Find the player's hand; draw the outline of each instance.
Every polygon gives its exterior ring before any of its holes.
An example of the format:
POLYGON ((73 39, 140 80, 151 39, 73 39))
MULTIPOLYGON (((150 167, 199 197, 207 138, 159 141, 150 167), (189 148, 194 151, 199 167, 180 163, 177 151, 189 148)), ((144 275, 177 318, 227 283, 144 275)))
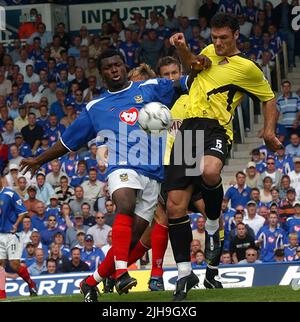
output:
POLYGON ((98 164, 100 167, 103 166, 107 167, 108 165, 108 150, 107 146, 99 146, 97 150, 97 158, 98 164))
POLYGON ((173 35, 172 35, 169 40, 171 45, 176 47, 174 48, 178 49, 183 48, 183 49, 187 48, 185 37, 183 33, 177 33, 173 35))
POLYGON ((193 63, 192 61, 191 68, 191 69, 197 71, 201 71, 210 68, 212 63, 210 59, 207 56, 203 55, 197 55, 199 56, 195 56, 195 59, 193 63))
POLYGON ((31 179, 32 179, 34 175, 41 166, 42 165, 33 158, 26 158, 28 159, 23 159, 20 164, 20 172, 24 174, 25 175, 29 170, 31 173, 31 179))
POLYGON ((17 226, 15 223, 12 227, 11 233, 13 233, 13 234, 17 232, 17 226))
POLYGON ((264 136, 263 138, 265 143, 267 147, 270 151, 275 152, 284 146, 282 144, 279 140, 275 135, 276 134, 272 134, 270 135, 264 134, 264 136))

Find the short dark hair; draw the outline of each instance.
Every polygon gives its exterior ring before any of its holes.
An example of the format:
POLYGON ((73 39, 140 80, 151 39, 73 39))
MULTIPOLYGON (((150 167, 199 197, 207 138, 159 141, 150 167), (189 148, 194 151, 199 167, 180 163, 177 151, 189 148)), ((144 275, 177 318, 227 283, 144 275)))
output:
POLYGON ((105 50, 102 54, 101 53, 98 59, 98 67, 100 71, 101 69, 102 60, 107 59, 105 58, 110 58, 114 56, 119 56, 125 64, 125 60, 124 57, 121 52, 113 49, 107 49, 109 50, 105 50))
POLYGON ((260 192, 260 190, 256 187, 255 187, 251 189, 251 194, 253 191, 257 191, 260 192))
POLYGON ((157 64, 157 73, 160 74, 160 71, 161 67, 166 66, 170 66, 168 65, 174 64, 178 66, 179 70, 181 70, 181 65, 179 61, 175 58, 171 56, 167 56, 160 59, 159 60, 157 64))
POLYGON ((246 177, 246 174, 244 172, 240 171, 239 170, 236 174, 236 179, 238 175, 244 175, 242 176, 246 177))
POLYGON ((238 21, 236 17, 232 15, 224 13, 218 13, 214 15, 211 20, 211 27, 214 28, 220 28, 229 27, 232 31, 233 33, 239 30, 240 30, 239 22, 238 21))
POLYGON ((89 203, 85 202, 83 204, 82 202, 81 208, 84 206, 88 206, 90 210, 91 206, 89 203))
POLYGON ((289 86, 291 86, 291 82, 288 80, 284 80, 281 82, 281 86, 283 86, 285 84, 289 84, 289 86))

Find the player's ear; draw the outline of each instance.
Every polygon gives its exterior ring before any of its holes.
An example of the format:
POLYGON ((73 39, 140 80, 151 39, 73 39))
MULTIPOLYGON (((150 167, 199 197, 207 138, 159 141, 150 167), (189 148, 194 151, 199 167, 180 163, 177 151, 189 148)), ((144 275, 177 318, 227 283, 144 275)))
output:
POLYGON ((236 41, 239 37, 239 31, 237 31, 234 33, 234 37, 236 41))

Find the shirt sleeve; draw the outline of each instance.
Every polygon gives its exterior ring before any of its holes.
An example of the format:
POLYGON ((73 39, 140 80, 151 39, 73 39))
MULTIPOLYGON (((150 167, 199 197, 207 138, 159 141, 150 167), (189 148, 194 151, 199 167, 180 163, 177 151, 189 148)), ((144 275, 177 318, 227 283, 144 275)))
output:
POLYGON ((80 114, 78 118, 65 130, 60 139, 61 143, 70 151, 75 151, 91 140, 96 137, 96 134, 93 125, 86 109, 84 109, 80 114))
POLYGON ((242 73, 247 76, 239 79, 237 83, 238 87, 242 89, 241 91, 246 93, 251 97, 256 97, 262 102, 267 102, 275 97, 274 92, 273 92, 269 83, 265 77, 261 69, 253 62, 249 63, 251 64, 245 66, 245 73, 242 73))
POLYGON ((12 200, 13 206, 17 216, 20 216, 28 212, 25 206, 17 193, 14 192, 12 198, 12 200))

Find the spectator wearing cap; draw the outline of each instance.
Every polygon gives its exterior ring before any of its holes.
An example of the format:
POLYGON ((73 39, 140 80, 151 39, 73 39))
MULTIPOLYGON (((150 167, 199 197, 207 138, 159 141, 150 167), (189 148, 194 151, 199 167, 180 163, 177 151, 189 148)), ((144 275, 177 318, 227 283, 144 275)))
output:
POLYGON ((29 242, 25 243, 24 244, 25 247, 24 248, 25 251, 23 251, 21 259, 21 263, 23 263, 28 267, 32 265, 35 261, 35 249, 36 249, 34 245, 30 240, 29 242))
POLYGON ((163 51, 164 43, 163 41, 157 38, 156 30, 154 29, 149 29, 148 31, 148 35, 147 39, 143 39, 141 43, 141 48, 140 57, 143 62, 147 64, 153 69, 155 69, 156 65, 157 62, 162 55, 163 51))
POLYGON ((286 230, 288 233, 288 234, 292 233, 296 233, 298 236, 298 244, 300 244, 300 201, 295 201, 293 205, 294 205, 294 216, 287 218, 286 225, 286 230))
POLYGON ((261 157, 261 154, 259 149, 253 149, 251 152, 251 161, 253 161, 254 162, 256 166, 256 170, 260 173, 264 172, 266 165, 264 161, 264 158, 261 157))
POLYGON ((288 244, 287 242, 284 249, 285 261, 289 262, 294 261, 296 254, 296 250, 298 246, 298 234, 296 233, 292 233, 288 234, 288 244))
POLYGON ((37 186, 37 199, 41 200, 45 205, 48 205, 50 202, 50 197, 55 194, 53 189, 51 185, 45 181, 45 175, 43 172, 39 172, 36 176, 37 186))
POLYGON ((100 248, 107 243, 107 237, 108 233, 111 229, 111 227, 105 224, 105 217, 103 213, 99 212, 95 215, 96 219, 96 224, 88 229, 87 233, 92 235, 93 236, 96 247, 100 248))
POLYGON ((243 219, 243 223, 248 225, 251 229, 252 228, 255 234, 256 235, 260 228, 264 225, 265 221, 265 219, 259 215, 257 213, 257 206, 255 201, 251 200, 247 202, 247 211, 243 219))
POLYGON ((89 200, 94 204, 97 198, 103 195, 103 188, 105 184, 97 179, 97 172, 96 168, 91 168, 89 171, 89 178, 87 181, 83 182, 82 187, 83 188, 85 197, 89 200))
POLYGON ((81 259, 87 264, 88 264, 90 272, 91 271, 95 271, 100 263, 104 260, 105 256, 105 255, 102 250, 94 246, 94 240, 92 235, 90 234, 86 234, 84 240, 84 247, 81 251, 81 259))
POLYGON ((300 157, 296 157, 293 159, 294 163, 294 170, 289 173, 288 176, 289 176, 291 181, 290 185, 296 190, 296 198, 299 199, 300 197, 300 157))
POLYGON ((35 153, 39 146, 41 142, 42 137, 44 133, 43 128, 36 124, 36 115, 33 113, 29 113, 28 116, 28 125, 22 128, 21 132, 26 143, 30 145, 32 153, 35 153))
POLYGON ((50 197, 50 203, 48 207, 46 208, 46 212, 47 216, 52 215, 58 217, 60 212, 60 208, 58 202, 58 196, 55 194, 50 197))
POLYGON ((69 181, 67 176, 63 175, 60 179, 60 186, 56 188, 55 189, 55 193, 58 197, 59 203, 60 205, 65 202, 68 203, 71 201, 74 195, 74 191, 72 187, 70 185, 69 187, 68 181, 69 181))
POLYGON ((79 248, 75 247, 71 249, 71 260, 66 262, 63 266, 62 269, 62 271, 66 273, 71 272, 77 272, 88 271, 90 270, 89 266, 85 262, 81 260, 81 251, 79 248))
POLYGON ((49 145, 51 146, 55 144, 59 139, 65 130, 65 127, 61 124, 58 123, 58 120, 56 115, 54 115, 50 114, 49 119, 49 126, 46 128, 45 133, 48 136, 49 140, 49 145))
POLYGON ((26 177, 22 176, 19 176, 17 182, 17 187, 15 187, 14 191, 18 194, 23 201, 24 201, 27 194, 27 181, 26 177))
POLYGON ((279 220, 280 224, 284 227, 285 224, 287 219, 288 218, 293 216, 295 211, 293 206, 295 201, 296 201, 296 192, 294 188, 292 187, 291 187, 287 189, 286 198, 282 201, 278 210, 279 220))
POLYGON ((293 157, 300 157, 300 139, 298 134, 297 133, 293 133, 291 134, 290 135, 290 141, 291 143, 287 145, 285 150, 285 154, 290 156, 293 157))
POLYGON ((21 240, 23 245, 23 249, 28 244, 26 243, 31 242, 30 237, 33 231, 37 230, 33 228, 32 225, 31 217, 29 215, 25 215, 22 220, 22 229, 19 233, 20 240, 21 240))
POLYGON ((54 236, 58 231, 62 231, 57 227, 57 221, 56 216, 52 215, 49 215, 47 219, 47 225, 46 229, 42 230, 41 233, 41 240, 44 245, 49 246, 50 244, 54 242, 54 236))
POLYGON ((8 187, 14 190, 18 185, 18 177, 19 169, 17 165, 12 163, 12 164, 9 165, 9 173, 2 178, 2 183, 4 187, 8 187))
POLYGON ((77 244, 77 233, 80 231, 84 232, 86 234, 89 228, 89 227, 83 224, 84 219, 82 214, 80 213, 75 213, 74 216, 74 223, 73 227, 69 227, 66 232, 66 238, 65 243, 67 247, 72 248, 77 244))
POLYGON ((27 210, 29 215, 32 216, 35 214, 36 205, 41 201, 36 198, 37 193, 37 189, 36 185, 29 185, 27 189, 27 196, 25 197, 26 199, 24 202, 24 204, 27 210))
POLYGON ((275 157, 275 166, 276 170, 280 170, 283 174, 287 174, 294 170, 294 164, 293 159, 290 155, 286 155, 284 146, 283 146, 276 152, 275 157))
POLYGON ((259 179, 259 174, 257 170, 256 171, 256 166, 255 162, 251 161, 249 163, 248 161, 246 172, 246 185, 251 188, 257 187, 259 179))
POLYGON ((272 186, 279 186, 281 178, 282 178, 282 172, 278 171, 275 166, 275 161, 274 157, 268 157, 266 162, 267 166, 265 170, 265 171, 260 174, 260 179, 258 185, 259 188, 263 188, 263 181, 265 177, 270 177, 272 180, 272 186))
POLYGON ((31 147, 25 142, 24 141, 23 136, 21 132, 17 132, 15 135, 15 143, 18 148, 20 154, 23 158, 27 158, 32 156, 32 154, 31 147))
POLYGON ((231 207, 235 209, 237 205, 241 205, 246 206, 247 203, 250 199, 251 189, 246 184, 246 174, 241 171, 240 171, 236 173, 236 185, 230 187, 226 192, 224 198, 231 201, 231 207))
POLYGON ((50 162, 50 164, 51 172, 47 174, 46 178, 46 182, 51 185, 53 189, 60 187, 60 181, 63 176, 65 176, 65 173, 61 170, 61 166, 60 162, 56 159, 50 162))
POLYGON ((13 119, 9 118, 4 123, 4 131, 2 134, 4 144, 10 145, 14 143, 15 143, 15 136, 16 132, 14 128, 14 123, 13 119))

